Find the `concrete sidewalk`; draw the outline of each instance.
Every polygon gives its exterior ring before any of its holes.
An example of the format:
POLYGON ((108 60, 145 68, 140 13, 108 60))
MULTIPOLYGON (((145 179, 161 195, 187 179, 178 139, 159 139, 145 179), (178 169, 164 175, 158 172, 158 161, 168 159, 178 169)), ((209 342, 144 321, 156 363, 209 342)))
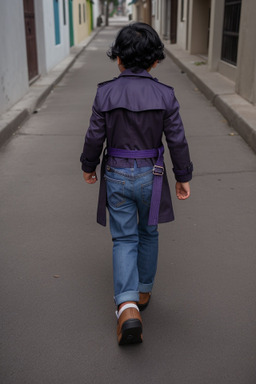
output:
POLYGON ((217 72, 211 72, 202 58, 198 56, 189 54, 178 46, 177 45, 165 44, 166 52, 173 60, 188 76, 196 85, 201 92, 205 95, 222 114, 228 122, 243 138, 252 149, 256 152, 256 107, 254 106, 236 93, 234 83, 217 72))
POLYGON ((83 41, 78 45, 71 48, 70 55, 64 60, 56 66, 46 75, 41 77, 31 85, 27 94, 11 108, 0 116, 0 146, 11 137, 11 136, 26 120, 32 113, 36 113, 37 108, 40 106, 52 90, 59 82, 74 63, 83 51, 97 35, 103 27, 95 29, 88 38, 83 41))

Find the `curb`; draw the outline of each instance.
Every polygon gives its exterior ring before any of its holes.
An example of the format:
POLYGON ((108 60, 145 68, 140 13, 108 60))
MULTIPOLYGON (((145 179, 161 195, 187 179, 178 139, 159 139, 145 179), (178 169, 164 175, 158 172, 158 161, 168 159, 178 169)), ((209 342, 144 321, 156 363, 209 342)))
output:
POLYGON ((228 99, 227 95, 217 96, 214 102, 214 104, 216 107, 223 115, 228 121, 231 126, 236 130, 249 146, 256 152, 256 114, 255 107, 237 95, 234 96, 233 99, 238 98, 237 103, 232 105, 232 101, 228 99))
POLYGON ((10 110, 2 115, 1 117, 0 126, 0 146, 4 144, 16 131, 21 125, 28 117, 29 113, 27 109, 23 109, 25 110, 18 111, 14 111, 10 110))
POLYGON ((41 77, 30 86, 28 93, 23 96, 23 98, 7 111, 0 115, 0 147, 10 138, 44 101, 52 90, 60 81, 79 56, 105 26, 102 26, 93 31, 90 36, 77 46, 71 48, 70 55, 45 75, 41 77))
POLYGON ((165 50, 167 54, 183 72, 185 72, 189 78, 198 88, 212 103, 226 119, 230 126, 232 126, 252 149, 256 152, 256 107, 244 99, 235 92, 235 84, 217 72, 210 72, 207 67, 207 65, 202 65, 200 68, 195 66, 196 61, 202 60, 199 56, 190 55, 185 51, 180 49, 179 47, 166 44, 165 46, 165 50))

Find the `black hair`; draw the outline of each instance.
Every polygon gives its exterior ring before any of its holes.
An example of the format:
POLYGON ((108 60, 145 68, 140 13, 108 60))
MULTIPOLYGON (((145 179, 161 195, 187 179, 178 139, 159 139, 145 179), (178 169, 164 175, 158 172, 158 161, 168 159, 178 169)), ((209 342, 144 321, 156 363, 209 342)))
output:
POLYGON ((122 65, 126 68, 138 68, 149 69, 153 65, 155 61, 162 61, 165 57, 164 50, 164 46, 155 30, 148 24, 137 22, 139 23, 133 23, 121 29, 117 36, 117 37, 112 46, 107 53, 108 57, 113 60, 120 58, 122 65))

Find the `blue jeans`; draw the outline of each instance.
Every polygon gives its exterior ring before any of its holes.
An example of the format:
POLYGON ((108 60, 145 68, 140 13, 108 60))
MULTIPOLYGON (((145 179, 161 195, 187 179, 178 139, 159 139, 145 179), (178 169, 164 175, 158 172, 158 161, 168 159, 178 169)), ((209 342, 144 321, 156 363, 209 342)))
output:
POLYGON ((118 168, 106 167, 105 178, 107 185, 107 197, 110 222, 110 230, 112 235, 113 245, 113 266, 114 288, 114 297, 116 305, 120 304, 127 301, 139 301, 139 292, 151 292, 157 267, 158 247, 158 235, 157 226, 147 226, 151 199, 153 179, 152 167, 146 167, 138 168, 135 160, 133 168, 118 168))

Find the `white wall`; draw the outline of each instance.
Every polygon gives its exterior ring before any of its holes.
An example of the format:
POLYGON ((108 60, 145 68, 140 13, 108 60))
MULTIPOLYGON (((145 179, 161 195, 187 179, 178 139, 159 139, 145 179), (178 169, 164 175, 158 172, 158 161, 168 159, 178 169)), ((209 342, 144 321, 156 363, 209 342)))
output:
POLYGON ((68 56, 70 51, 69 42, 69 24, 68 11, 67 0, 66 3, 66 25, 63 24, 63 10, 62 6, 63 2, 59 1, 60 28, 60 44, 58 45, 55 44, 55 30, 54 21, 53 0, 43 0, 44 29, 45 52, 45 56, 46 70, 47 72, 59 63, 66 57, 68 56))
POLYGON ((43 5, 42 0, 34 0, 35 14, 36 37, 37 45, 38 70, 39 75, 44 75, 47 73, 46 62, 45 42, 44 27, 44 22, 43 5))
POLYGON ((250 102, 256 105, 256 47, 255 43, 256 29, 256 7, 255 0, 248 0, 244 3, 242 2, 239 39, 238 58, 237 79, 236 90, 239 94, 250 102))
POLYGON ((99 0, 94 0, 94 4, 92 5, 93 7, 93 22, 94 30, 97 26, 97 19, 100 14, 101 14, 101 10, 99 2, 99 0))
POLYGON ((161 35, 161 25, 162 7, 162 0, 153 0, 152 3, 152 25, 159 35, 161 35))
POLYGON ((187 48, 187 42, 188 24, 189 20, 188 19, 188 1, 186 0, 184 0, 184 19, 182 22, 181 17, 181 0, 179 0, 178 5, 178 14, 177 33, 177 43, 182 49, 186 50, 187 48))
POLYGON ((162 17, 161 15, 162 20, 161 33, 161 37, 166 40, 170 40, 170 25, 171 21, 170 19, 171 9, 171 5, 170 1, 166 0, 162 0, 162 17))
POLYGON ((209 47, 208 64, 211 71, 219 71, 219 64, 221 56, 222 41, 223 27, 224 14, 224 10, 225 0, 212 0, 211 5, 211 11, 210 34, 209 47))
POLYGON ((0 1, 0 113, 8 109, 20 99, 28 90, 28 74, 26 50, 25 29, 24 19, 23 2, 19 0, 13 0, 9 1, 0 1))

